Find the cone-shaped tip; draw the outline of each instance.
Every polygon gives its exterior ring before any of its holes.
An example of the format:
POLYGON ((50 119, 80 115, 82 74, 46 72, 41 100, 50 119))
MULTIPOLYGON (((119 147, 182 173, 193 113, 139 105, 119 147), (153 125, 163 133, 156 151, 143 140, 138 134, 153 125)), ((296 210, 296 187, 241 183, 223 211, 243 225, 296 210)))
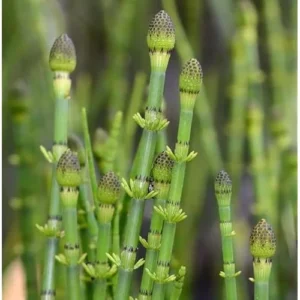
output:
POLYGON ((58 71, 70 73, 75 70, 76 64, 76 53, 75 48, 73 42, 68 36, 67 34, 63 34, 57 38, 54 43, 51 49, 49 59, 49 63, 50 67, 53 72, 58 71))
POLYGON ((69 149, 63 153, 58 162, 56 170, 56 176, 58 184, 62 186, 71 187, 75 187, 80 185, 81 183, 81 179, 80 166, 78 158, 76 154, 74 153, 69 149))
POLYGON ((231 193, 232 189, 232 183, 230 178, 227 172, 223 170, 221 170, 217 175, 215 181, 215 190, 216 194, 226 194, 231 193))
POLYGON ((154 162, 152 170, 152 174, 155 181, 160 181, 167 182, 171 180, 172 174, 172 169, 174 164, 173 160, 169 157, 165 150, 159 154, 157 156, 154 162))
POLYGON ((265 219, 261 219, 258 223, 253 229, 250 236, 250 251, 253 256, 253 257, 262 258, 270 258, 275 254, 276 248, 276 240, 274 232, 270 224, 267 223, 265 219))
POLYGON ((162 51, 167 52, 171 51, 174 47, 175 43, 175 33, 174 26, 170 17, 164 10, 162 10, 156 14, 150 23, 149 26, 147 38, 147 43, 150 51, 162 51))
POLYGON ((197 59, 193 58, 192 58, 184 65, 179 79, 179 87, 181 92, 184 92, 194 94, 198 94, 200 91, 203 75, 201 66, 197 59))
POLYGON ((118 199, 120 195, 121 189, 120 181, 118 177, 119 176, 116 176, 114 172, 110 171, 111 172, 106 173, 100 180, 98 187, 98 201, 102 203, 109 204, 115 204, 118 199))

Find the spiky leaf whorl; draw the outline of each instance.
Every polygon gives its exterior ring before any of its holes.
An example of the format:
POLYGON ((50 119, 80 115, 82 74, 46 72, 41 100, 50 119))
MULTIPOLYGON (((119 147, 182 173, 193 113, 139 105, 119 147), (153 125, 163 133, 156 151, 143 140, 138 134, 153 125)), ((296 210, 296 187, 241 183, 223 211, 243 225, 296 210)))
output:
POLYGON ((54 43, 51 49, 49 59, 49 64, 52 71, 58 71, 70 73, 75 70, 76 64, 76 54, 74 45, 72 41, 68 36, 67 34, 63 34, 57 38, 54 43))
POLYGON ((59 160, 57 165, 56 172, 56 176, 58 184, 65 187, 75 187, 80 185, 81 183, 81 179, 80 166, 79 161, 77 155, 73 153, 70 149, 67 149, 62 155, 59 160))
POLYGON ((105 204, 115 204, 118 199, 120 195, 121 187, 120 182, 118 176, 115 175, 114 172, 110 171, 111 172, 106 173, 100 180, 98 187, 98 201, 105 204))
POLYGON ((198 94, 200 91, 203 75, 201 66, 197 59, 193 58, 192 58, 184 65, 179 79, 179 87, 181 92, 189 93, 194 94, 198 94))
POLYGON ((174 26, 170 17, 164 10, 162 10, 156 14, 150 23, 149 26, 147 38, 147 43, 150 51, 160 51, 167 52, 171 51, 174 47, 175 43, 175 33, 174 26))
POLYGON ((155 181, 164 182, 168 182, 171 180, 172 174, 172 170, 174 163, 174 161, 170 158, 166 152, 167 151, 163 151, 157 156, 154 162, 152 170, 152 174, 155 181))
POLYGON ((261 219, 258 223, 253 229, 250 236, 250 251, 253 256, 253 257, 262 258, 270 258, 275 254, 276 248, 276 240, 274 232, 270 224, 267 223, 265 219, 261 219))

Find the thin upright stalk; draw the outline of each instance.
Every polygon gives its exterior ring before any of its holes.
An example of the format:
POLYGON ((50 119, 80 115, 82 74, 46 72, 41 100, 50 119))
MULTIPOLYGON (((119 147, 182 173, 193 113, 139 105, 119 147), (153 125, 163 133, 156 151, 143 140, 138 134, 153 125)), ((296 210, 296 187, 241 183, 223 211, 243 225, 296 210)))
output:
POLYGON ((130 183, 130 186, 123 180, 123 186, 132 199, 130 212, 129 212, 125 235, 123 250, 121 253, 121 262, 119 268, 119 275, 115 298, 117 300, 128 300, 132 278, 133 270, 141 265, 142 261, 135 263, 138 241, 142 223, 145 201, 153 196, 154 192, 148 192, 149 182, 148 180, 155 152, 157 137, 157 132, 167 126, 168 122, 161 117, 161 106, 166 70, 170 56, 170 52, 173 48, 175 43, 175 36, 172 22, 167 14, 161 10, 154 18, 150 24, 147 39, 149 50, 151 65, 151 73, 147 106, 145 113, 145 119, 138 114, 134 117, 140 126, 144 129, 135 159, 134 178, 130 183))
POLYGON ((60 186, 60 197, 63 208, 63 223, 65 235, 64 255, 61 254, 56 256, 57 260, 66 265, 66 280, 67 278, 66 294, 69 299, 77 300, 81 299, 80 278, 80 270, 79 266, 80 262, 79 235, 77 225, 77 206, 79 191, 79 186, 82 181, 79 161, 77 156, 68 149, 62 155, 57 165, 56 176, 57 181, 60 186))
MULTIPOLYGON (((152 216, 151 221, 150 230, 148 234, 148 242, 140 237, 140 241, 147 250, 146 254, 145 261, 139 295, 139 300, 151 299, 152 290, 153 286, 153 279, 146 270, 153 272, 155 271, 161 240, 161 234, 163 226, 163 219, 161 215, 154 210, 152 216)), ((173 162, 168 156, 166 152, 161 152, 157 157, 154 162, 152 171, 153 181, 154 179, 153 187, 158 193, 154 201, 154 206, 158 207, 160 206, 164 208, 167 200, 170 184, 172 173, 173 162)))
POLYGON ((86 108, 82 108, 82 122, 84 137, 85 146, 87 158, 89 174, 92 189, 93 197, 94 201, 97 197, 97 179, 95 171, 94 161, 91 143, 89 132, 87 116, 86 108))
POLYGON ((45 300, 55 299, 55 260, 54 256, 57 251, 58 239, 60 235, 62 219, 59 195, 59 187, 55 177, 55 174, 57 162, 62 154, 67 149, 67 135, 68 113, 68 104, 70 97, 71 80, 69 78, 69 74, 75 69, 76 63, 76 57, 74 45, 67 35, 63 33, 55 42, 51 50, 49 62, 51 70, 54 72, 54 89, 56 97, 54 123, 53 159, 54 157, 53 165, 50 204, 48 218, 48 222, 42 230, 43 232, 47 232, 47 242, 43 275, 42 279, 41 298, 45 300))
POLYGON ((220 171, 217 176, 215 182, 215 192, 218 204, 219 212, 220 223, 220 227, 222 242, 222 251, 223 255, 224 271, 220 272, 220 276, 225 277, 226 293, 226 300, 236 300, 237 296, 236 277, 240 272, 235 273, 235 266, 233 240, 234 233, 231 218, 231 209, 230 204, 231 202, 232 184, 228 174, 224 171, 220 171))
POLYGON ((36 175, 34 169, 34 160, 32 150, 32 140, 31 136, 29 106, 27 95, 21 90, 17 90, 13 92, 12 100, 10 98, 12 120, 13 122, 13 136, 15 148, 15 152, 19 159, 17 166, 17 184, 18 196, 21 201, 19 211, 21 240, 23 245, 23 250, 21 254, 21 257, 25 272, 26 280, 26 293, 28 299, 38 299, 37 265, 36 252, 37 245, 36 234, 31 231, 35 223, 37 209, 36 206, 35 183, 31 180, 36 175))
POLYGON ((202 71, 199 62, 195 59, 191 59, 185 64, 181 73, 179 82, 181 107, 179 125, 176 144, 174 153, 168 148, 168 154, 175 162, 172 172, 172 178, 166 208, 159 207, 155 207, 156 211, 164 217, 164 222, 161 242, 155 275, 151 275, 155 280, 152 297, 157 300, 164 299, 165 291, 165 284, 170 281, 169 271, 176 229, 176 223, 184 219, 186 216, 180 208, 181 198, 185 175, 186 163, 197 155, 193 152, 188 155, 191 130, 193 115, 193 111, 195 104, 196 97, 200 91, 200 87, 202 82, 202 71))

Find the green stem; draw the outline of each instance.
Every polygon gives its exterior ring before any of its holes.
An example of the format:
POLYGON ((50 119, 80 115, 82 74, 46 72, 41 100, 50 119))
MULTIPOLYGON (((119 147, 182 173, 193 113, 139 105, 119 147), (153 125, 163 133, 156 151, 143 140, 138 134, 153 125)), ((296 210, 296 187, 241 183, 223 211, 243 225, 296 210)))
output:
POLYGON ((57 97, 55 105, 54 128, 54 139, 53 154, 55 158, 55 162, 53 163, 52 174, 51 194, 49 211, 48 222, 48 226, 53 229, 53 235, 49 236, 45 256, 45 260, 42 283, 41 295, 42 299, 48 300, 55 299, 55 254, 57 250, 58 241, 57 234, 61 229, 61 223, 62 219, 61 212, 59 190, 59 186, 55 178, 56 166, 58 160, 66 148, 67 142, 68 105, 68 99, 58 98, 57 97))
MULTIPOLYGON (((145 196, 147 195, 149 183, 147 181, 149 177, 155 152, 157 137, 157 131, 144 128, 142 136, 135 159, 132 173, 139 188, 138 194, 140 199, 132 198, 132 204, 127 223, 123 250, 121 254, 121 265, 120 270, 126 270, 126 272, 119 272, 119 279, 117 289, 116 300, 128 299, 130 287, 132 279, 132 275, 136 258, 137 245, 143 217, 145 196)), ((152 110, 155 114, 151 116, 149 121, 147 115, 147 109, 146 111, 145 120, 152 123, 159 118, 159 110, 161 105, 165 76, 165 72, 162 71, 152 70, 150 79, 148 100, 147 107, 152 110)))
MULTIPOLYGON (((180 93, 181 103, 180 118, 176 144, 175 149, 175 154, 176 160, 172 172, 172 177, 166 209, 167 216, 178 215, 178 209, 180 205, 186 166, 186 158, 188 155, 192 121, 193 119, 193 112, 196 96, 191 97, 184 93, 180 93)), ((165 284, 161 285, 169 275, 169 267, 172 255, 174 240, 176 229, 176 221, 172 221, 172 217, 166 218, 163 226, 161 246, 160 248, 156 271, 156 275, 160 280, 154 283, 153 294, 154 299, 158 299, 159 293, 165 293, 165 284)))
MULTIPOLYGON (((148 235, 148 247, 146 253, 145 261, 142 278, 139 295, 139 300, 146 299, 151 299, 151 295, 153 287, 153 280, 146 271, 147 268, 151 272, 155 271, 155 267, 157 263, 157 260, 159 251, 157 243, 160 243, 161 239, 161 233, 163 226, 163 218, 154 210, 151 220, 150 231, 148 235), (152 240, 153 246, 151 243, 152 240)), ((163 199, 157 197, 154 202, 154 206, 158 207, 160 206, 165 207, 166 201, 166 197, 163 199)))
POLYGON ((77 211, 76 207, 70 206, 71 207, 65 206, 63 209, 63 222, 65 233, 65 255, 68 261, 67 270, 67 294, 69 299, 80 300, 80 284, 78 260, 79 260, 79 240, 77 226, 77 211))
POLYGON ((268 281, 264 282, 260 281, 259 282, 255 282, 255 286, 254 290, 255 296, 254 295, 255 300, 268 300, 269 298, 269 283, 268 281))
POLYGON ((91 143, 88 126, 87 113, 85 108, 82 108, 82 121, 84 137, 86 153, 87 157, 89 174, 90 178, 94 202, 96 198, 97 200, 97 180, 95 170, 94 161, 91 143))
MULTIPOLYGON (((107 269, 108 265, 106 254, 110 251, 111 243, 111 223, 99 223, 98 237, 97 248, 97 264, 98 264, 97 268, 98 268, 100 273, 105 273, 106 269, 107 269)), ((104 278, 100 278, 96 280, 95 284, 94 299, 104 300, 106 299, 107 289, 107 280, 104 278)))
POLYGON ((221 222, 220 226, 222 239, 222 249, 224 265, 225 280, 226 290, 226 300, 236 300, 237 298, 236 282, 235 273, 235 267, 233 249, 233 244, 232 240, 233 238, 231 234, 232 232, 232 224, 230 218, 230 207, 219 207, 219 213, 221 222))
POLYGON ((82 201, 83 208, 85 209, 86 215, 87 224, 88 238, 88 243, 87 247, 88 251, 88 261, 91 262, 95 261, 95 250, 98 232, 98 227, 93 208, 91 198, 91 193, 90 189, 88 176, 88 172, 86 167, 85 168, 84 166, 83 173, 87 173, 85 175, 85 182, 81 184, 80 189, 80 195, 79 199, 83 200, 82 201))

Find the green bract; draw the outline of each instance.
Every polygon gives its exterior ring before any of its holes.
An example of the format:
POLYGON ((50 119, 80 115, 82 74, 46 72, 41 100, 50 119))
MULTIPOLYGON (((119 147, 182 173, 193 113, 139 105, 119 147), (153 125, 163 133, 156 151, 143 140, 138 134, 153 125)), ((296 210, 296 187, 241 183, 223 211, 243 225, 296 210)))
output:
POLYGON ((63 34, 57 38, 54 43, 51 49, 49 59, 49 63, 50 67, 53 72, 58 71, 70 73, 75 70, 76 64, 76 54, 74 45, 72 41, 68 36, 67 34, 63 34))
POLYGON ((189 93, 194 94, 198 94, 200 91, 203 75, 201 66, 197 59, 192 58, 184 65, 179 79, 179 87, 181 92, 189 93))
POLYGON ((111 172, 106 173, 100 180, 98 187, 98 201, 102 203, 109 204, 115 204, 118 199, 120 195, 121 187, 119 179, 114 173, 115 172, 109 171, 111 172))
POLYGON ((253 256, 253 257, 264 258, 270 258, 275 254, 276 248, 276 240, 274 232, 270 224, 267 223, 265 219, 261 219, 258 223, 253 229, 251 233, 250 240, 250 251, 253 256))
POLYGON ((77 155, 73 153, 70 149, 67 149, 62 155, 58 162, 56 170, 56 178, 59 185, 69 187, 75 187, 80 185, 81 183, 81 179, 80 166, 79 161, 77 155))
POLYGON ((150 23, 149 26, 147 38, 147 43, 150 51, 160 51, 167 52, 171 51, 174 47, 175 43, 175 32, 173 24, 170 17, 166 12, 162 10, 156 14, 150 23))
POLYGON ((165 182, 169 182, 171 180, 172 174, 172 169, 174 164, 173 160, 169 157, 165 150, 157 156, 154 162, 152 173, 154 180, 159 182, 161 181, 165 182))

